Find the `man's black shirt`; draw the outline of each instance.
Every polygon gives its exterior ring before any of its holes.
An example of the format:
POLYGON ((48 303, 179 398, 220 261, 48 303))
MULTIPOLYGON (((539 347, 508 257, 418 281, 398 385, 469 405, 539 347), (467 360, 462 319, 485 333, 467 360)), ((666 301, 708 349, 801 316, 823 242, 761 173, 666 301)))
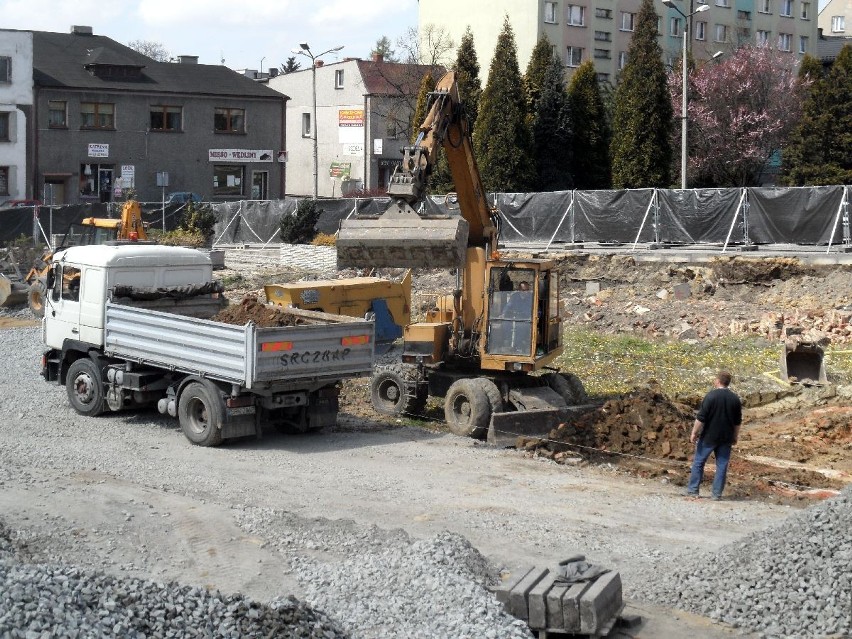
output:
POLYGON ((703 400, 696 418, 705 425, 700 437, 706 445, 714 445, 733 443, 735 427, 741 424, 741 402, 738 396, 728 388, 716 388, 708 393, 703 400))

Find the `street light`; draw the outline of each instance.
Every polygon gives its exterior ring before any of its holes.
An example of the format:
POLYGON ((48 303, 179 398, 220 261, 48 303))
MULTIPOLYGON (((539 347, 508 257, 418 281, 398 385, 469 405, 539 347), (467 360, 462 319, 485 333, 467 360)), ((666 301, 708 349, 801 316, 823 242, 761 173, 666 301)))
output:
POLYGON ((688 36, 690 32, 691 17, 696 14, 705 11, 709 9, 709 5, 703 4, 698 7, 695 11, 685 14, 674 4, 673 0, 662 0, 663 5, 676 10, 685 20, 685 28, 683 34, 682 61, 682 98, 681 165, 681 189, 685 190, 687 187, 687 97, 688 93, 687 74, 687 46, 688 36))
POLYGON ((342 50, 343 45, 335 47, 318 54, 313 54, 308 43, 299 43, 300 49, 292 49, 291 53, 303 55, 310 58, 312 63, 312 124, 313 152, 313 199, 316 200, 318 196, 318 163, 317 114, 316 73, 316 61, 324 55, 342 50))

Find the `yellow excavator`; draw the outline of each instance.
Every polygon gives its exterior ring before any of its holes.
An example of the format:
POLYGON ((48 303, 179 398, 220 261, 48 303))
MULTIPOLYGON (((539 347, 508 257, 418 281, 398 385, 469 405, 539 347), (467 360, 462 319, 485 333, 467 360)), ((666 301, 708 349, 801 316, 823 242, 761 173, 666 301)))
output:
POLYGON ((31 268, 24 280, 29 286, 27 300, 29 308, 36 317, 43 317, 44 311, 45 280, 54 251, 73 246, 103 244, 119 241, 132 242, 149 240, 145 224, 142 220, 141 207, 136 200, 129 200, 123 204, 120 218, 101 218, 91 217, 85 218, 79 223, 71 223, 61 243, 52 251, 47 252, 40 258, 39 263, 31 268))
POLYGON ((558 273, 552 260, 505 260, 498 251, 498 217, 487 201, 472 149, 470 131, 462 109, 454 73, 450 72, 438 82, 414 146, 404 148, 402 165, 393 173, 387 190, 392 203, 381 216, 360 216, 341 222, 336 245, 339 267, 439 267, 456 269, 456 289, 441 298, 425 320, 405 326, 401 363, 376 368, 371 380, 371 401, 380 414, 421 413, 430 395, 444 398, 444 417, 455 434, 488 439, 492 443, 512 445, 518 436, 543 435, 565 418, 571 406, 587 401, 581 381, 575 375, 559 373, 551 364, 563 352, 558 273), (458 214, 429 215, 421 204, 441 146, 446 155, 457 193, 446 200, 457 202, 458 214))

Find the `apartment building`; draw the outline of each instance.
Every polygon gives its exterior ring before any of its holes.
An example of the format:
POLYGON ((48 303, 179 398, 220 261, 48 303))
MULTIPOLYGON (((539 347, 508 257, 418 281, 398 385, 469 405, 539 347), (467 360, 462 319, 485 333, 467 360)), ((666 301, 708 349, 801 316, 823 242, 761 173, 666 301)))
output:
POLYGON ((33 199, 33 194, 27 176, 27 132, 31 125, 33 105, 33 50, 31 33, 8 30, 0 30, 0 202, 10 200, 33 199))
MULTIPOLYGON (((459 20, 451 0, 419 0, 419 24, 421 29, 428 23, 444 28, 457 44, 468 25, 472 30, 477 53, 485 82, 504 16, 508 15, 515 34, 521 71, 525 71, 533 46, 545 34, 560 54, 569 73, 586 60, 592 60, 602 82, 616 83, 619 72, 627 62, 627 53, 642 0, 468 0, 465 13, 468 18, 459 20)), ((720 53, 724 55, 745 44, 762 44, 799 56, 816 51, 817 29, 817 0, 674 0, 675 9, 657 1, 659 42, 667 65, 673 66, 681 55, 684 31, 687 27, 684 15, 692 15, 688 46, 696 60, 707 60, 720 53), (708 4, 708 9, 692 14, 703 4, 708 4)))

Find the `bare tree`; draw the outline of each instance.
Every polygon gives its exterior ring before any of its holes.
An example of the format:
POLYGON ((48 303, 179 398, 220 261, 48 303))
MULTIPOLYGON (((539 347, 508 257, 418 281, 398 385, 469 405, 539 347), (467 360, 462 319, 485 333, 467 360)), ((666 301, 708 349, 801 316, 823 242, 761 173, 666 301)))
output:
POLYGON ((425 25, 418 31, 417 27, 409 27, 404 34, 397 41, 397 47, 400 52, 401 61, 411 64, 448 67, 452 61, 452 55, 455 50, 455 43, 445 28, 431 23, 425 25))
POLYGON ((128 43, 128 47, 158 62, 168 62, 172 56, 162 43, 146 40, 133 40, 128 43))

